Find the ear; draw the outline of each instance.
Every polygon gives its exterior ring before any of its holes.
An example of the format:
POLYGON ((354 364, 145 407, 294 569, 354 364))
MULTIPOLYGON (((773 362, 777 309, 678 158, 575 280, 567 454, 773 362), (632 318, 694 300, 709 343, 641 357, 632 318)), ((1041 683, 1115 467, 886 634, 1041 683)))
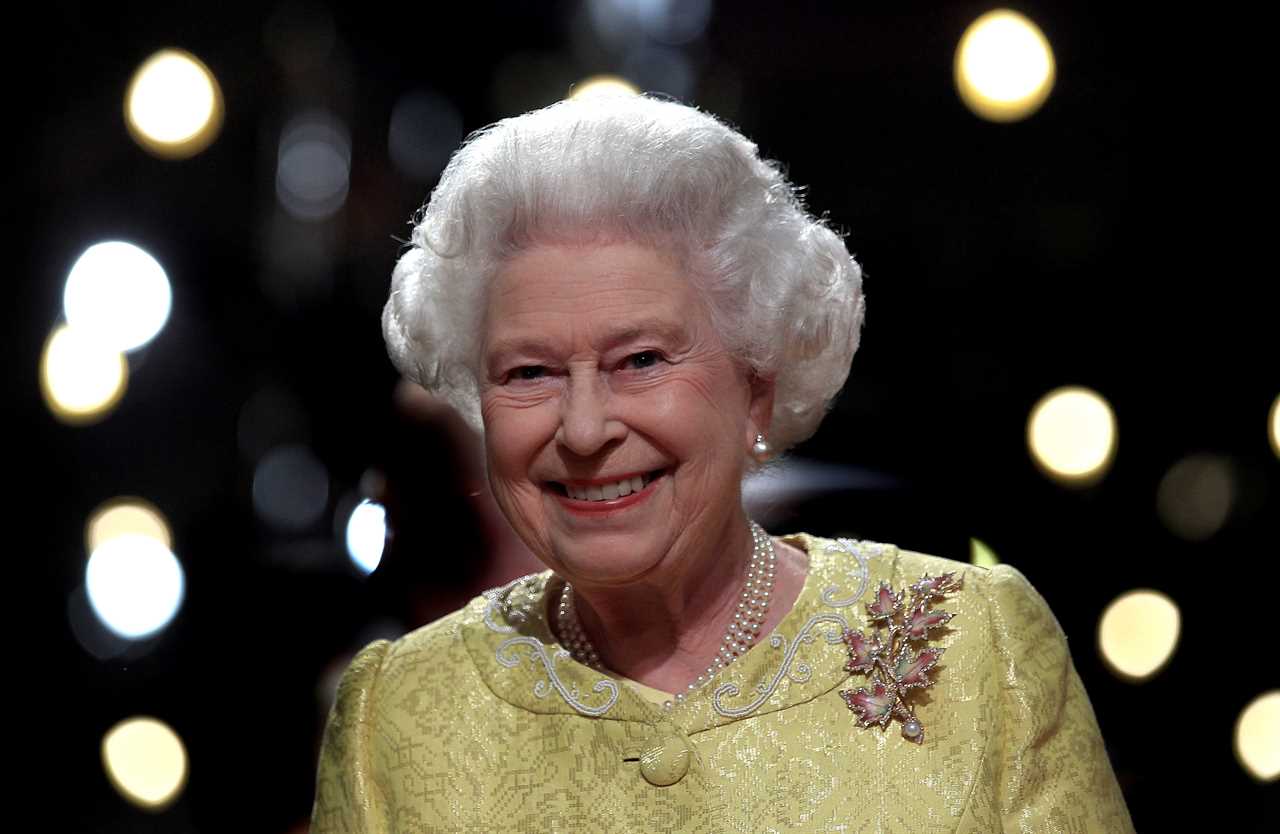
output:
POLYGON ((771 427, 776 386, 774 377, 765 377, 751 370, 748 374, 749 396, 746 448, 750 448, 759 433, 768 439, 771 427))

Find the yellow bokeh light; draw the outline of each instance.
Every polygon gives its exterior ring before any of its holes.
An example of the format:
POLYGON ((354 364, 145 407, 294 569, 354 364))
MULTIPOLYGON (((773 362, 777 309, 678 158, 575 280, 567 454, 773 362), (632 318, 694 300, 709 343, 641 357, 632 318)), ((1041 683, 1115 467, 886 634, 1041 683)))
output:
POLYGON ((1114 457, 1117 440, 1116 421, 1111 408, 1099 394, 1087 388, 1071 386, 1057 389, 1045 395, 1032 410, 1027 424, 1027 441, 1034 461, 1047 475, 1061 482, 1080 485, 1093 483, 1105 475, 1114 457))
POLYGON ((996 122, 1011 122, 1026 118, 1038 110, 1047 98, 1054 84, 1056 72, 1054 56, 1046 37, 1036 24, 1021 14, 1007 9, 998 9, 982 15, 967 28, 958 45, 954 61, 954 73, 956 88, 964 104, 979 117, 996 122))
POLYGON ((104 737, 102 743, 103 766, 112 785, 125 799, 147 810, 159 811, 170 805, 180 794, 186 783, 188 771, 187 753, 181 740, 167 724, 151 717, 134 717, 118 723, 104 737))
POLYGON ((1234 742, 1235 753, 1241 765, 1252 777, 1261 781, 1274 781, 1280 778, 1280 690, 1273 690, 1257 698, 1243 710, 1235 725, 1234 742))
POLYGON ((167 521, 159 509, 143 499, 134 497, 121 497, 109 501, 99 506, 92 514, 86 525, 86 553, 92 553, 109 540, 126 535, 139 535, 154 539, 164 545, 166 549, 172 550, 172 534, 167 521))
POLYGON ((47 406, 57 419, 71 425, 85 425, 103 418, 118 404, 126 389, 128 368, 123 354, 84 332, 64 325, 56 328, 44 345, 40 367, 40 386, 47 406))
POLYGON ((219 85, 210 70, 195 56, 183 50, 165 49, 154 54, 144 62, 131 79, 125 98, 125 121, 131 136, 146 150, 160 157, 175 159, 191 157, 208 147, 220 132, 223 116, 223 101, 219 85))
POLYGON ((600 98, 612 96, 639 95, 640 91, 635 85, 625 79, 618 76, 605 74, 590 77, 574 85, 568 98, 573 99, 585 99, 600 98))
POLYGON ((1273 450, 1277 456, 1280 456, 1280 396, 1277 397, 1272 406, 1269 419, 1270 433, 1270 439, 1273 450))
POLYGON ((1126 593, 1115 599, 1107 608, 1100 619, 1098 629, 1098 646, 1104 661, 1119 677, 1132 681, 1140 681, 1151 677, 1167 663, 1176 648, 1180 633, 1180 613, 1177 605, 1167 596, 1154 590, 1134 590, 1126 593))
POLYGON ((971 547, 970 560, 972 564, 982 567, 990 568, 1000 563, 1000 561, 994 552, 987 544, 976 538, 971 538, 971 547))

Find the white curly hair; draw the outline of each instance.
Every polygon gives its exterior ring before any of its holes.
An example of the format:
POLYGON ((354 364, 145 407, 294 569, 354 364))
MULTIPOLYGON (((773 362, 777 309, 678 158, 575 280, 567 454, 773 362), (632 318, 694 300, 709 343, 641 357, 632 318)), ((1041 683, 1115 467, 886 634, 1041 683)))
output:
POLYGON ((760 158, 756 145, 718 119, 689 106, 644 96, 619 96, 606 99, 568 100, 496 123, 473 134, 453 156, 425 207, 416 216, 409 248, 397 262, 381 323, 391 359, 403 374, 451 403, 471 426, 482 432, 479 391, 480 343, 487 284, 506 258, 537 243, 610 239, 646 243, 678 257, 705 298, 724 344, 749 370, 776 383, 769 442, 778 453, 811 436, 846 380, 859 341, 865 311, 861 269, 838 234, 810 215, 776 163, 760 158))

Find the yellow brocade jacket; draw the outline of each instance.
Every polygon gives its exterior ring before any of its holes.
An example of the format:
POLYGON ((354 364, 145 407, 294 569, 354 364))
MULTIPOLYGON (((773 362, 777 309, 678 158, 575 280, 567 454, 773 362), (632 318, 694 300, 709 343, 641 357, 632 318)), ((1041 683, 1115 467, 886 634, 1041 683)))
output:
POLYGON ((683 702, 665 710, 623 683, 572 660, 550 632, 546 611, 560 584, 550 572, 523 578, 478 598, 462 610, 394 641, 376 641, 358 653, 343 677, 323 738, 311 834, 418 832, 819 832, 939 834, 1133 832, 1132 823, 1108 760, 1090 702, 1073 666, 1064 634, 1044 601, 1018 570, 1002 565, 989 570, 879 544, 799 535, 785 539, 809 553, 809 571, 797 603, 773 632, 683 702), (844 671, 850 655, 839 635, 845 627, 872 633, 866 606, 883 580, 896 589, 947 571, 964 572, 963 587, 936 605, 955 617, 927 642, 946 651, 930 674, 936 683, 907 697, 925 731, 921 745, 903 738, 901 723, 861 728, 839 692, 868 685, 865 676, 844 671))

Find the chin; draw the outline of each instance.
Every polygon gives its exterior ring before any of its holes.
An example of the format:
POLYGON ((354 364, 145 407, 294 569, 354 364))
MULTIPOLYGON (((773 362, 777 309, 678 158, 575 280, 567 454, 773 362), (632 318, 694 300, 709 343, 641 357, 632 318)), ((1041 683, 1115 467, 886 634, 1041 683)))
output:
POLYGON ((639 547, 633 533, 627 535, 615 534, 574 536, 574 540, 555 546, 558 571, 573 583, 618 587, 640 581, 659 567, 665 554, 654 547, 639 547))

